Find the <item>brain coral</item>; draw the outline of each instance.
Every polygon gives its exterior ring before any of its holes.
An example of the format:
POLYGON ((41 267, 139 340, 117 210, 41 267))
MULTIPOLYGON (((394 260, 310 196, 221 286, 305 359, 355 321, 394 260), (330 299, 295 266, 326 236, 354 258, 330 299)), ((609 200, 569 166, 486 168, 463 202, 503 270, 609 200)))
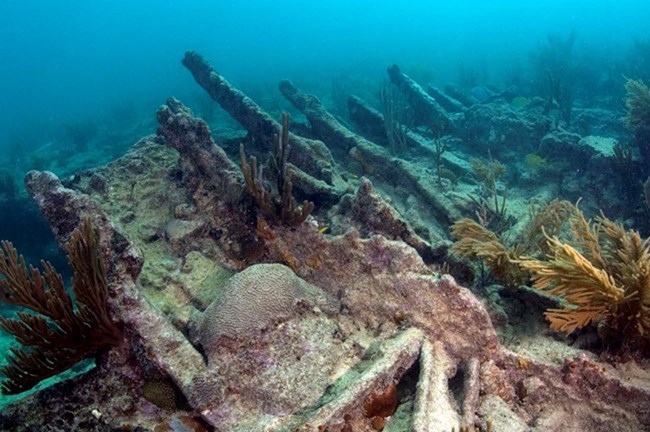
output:
POLYGON ((258 264, 249 267, 229 279, 216 298, 207 308, 199 325, 199 340, 209 358, 212 350, 218 346, 220 340, 223 336, 240 339, 252 338, 263 328, 275 322, 289 319, 297 314, 297 303, 303 303, 311 307, 317 307, 324 312, 332 314, 338 311, 338 301, 317 287, 298 277, 289 267, 279 264, 258 264))

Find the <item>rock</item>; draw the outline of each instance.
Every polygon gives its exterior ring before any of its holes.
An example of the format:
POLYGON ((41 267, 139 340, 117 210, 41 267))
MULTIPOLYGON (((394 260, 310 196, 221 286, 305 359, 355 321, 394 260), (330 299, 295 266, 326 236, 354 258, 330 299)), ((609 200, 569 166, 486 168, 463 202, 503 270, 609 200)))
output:
POLYGON ((501 152, 516 149, 519 153, 536 152, 540 139, 550 130, 551 120, 534 112, 516 110, 509 104, 500 102, 485 104, 475 104, 465 112, 465 140, 476 148, 495 148, 501 152))
POLYGON ((584 168, 589 161, 597 152, 583 141, 579 135, 562 130, 555 130, 545 135, 541 140, 539 146, 538 151, 540 155, 550 159, 555 159, 565 163, 567 169, 572 170, 584 168))
POLYGON ((576 132, 583 136, 590 135, 612 136, 620 141, 624 141, 629 139, 630 133, 621 118, 621 112, 598 108, 574 108, 574 118, 572 122, 572 126, 576 132))
POLYGON ((595 152, 598 155, 606 157, 614 157, 614 149, 618 142, 615 138, 611 138, 591 135, 582 138, 577 145, 591 147, 595 152))
POLYGON ((507 403, 497 396, 491 395, 484 398, 479 409, 479 414, 492 424, 492 430, 502 432, 527 432, 529 429, 525 421, 518 416, 510 407, 507 403))

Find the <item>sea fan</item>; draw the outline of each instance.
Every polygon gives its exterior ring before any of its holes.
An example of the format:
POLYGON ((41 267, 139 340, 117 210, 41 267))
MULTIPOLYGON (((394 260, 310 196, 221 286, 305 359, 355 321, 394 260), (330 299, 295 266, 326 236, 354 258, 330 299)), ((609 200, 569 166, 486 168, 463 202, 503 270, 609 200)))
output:
POLYGON ((2 392, 6 394, 17 394, 30 389, 40 382, 69 368, 77 362, 102 350, 118 344, 120 339, 120 332, 110 319, 107 306, 108 295, 107 280, 102 262, 98 230, 92 227, 89 219, 84 219, 79 229, 75 230, 68 244, 69 260, 74 270, 73 292, 76 305, 64 286, 62 278, 48 262, 42 262, 43 272, 26 264, 10 242, 3 241, 0 254, 0 301, 20 307, 35 313, 19 312, 18 319, 0 318, 0 327, 14 336, 21 346, 11 349, 7 365, 1 368, 6 379, 2 384, 2 392))

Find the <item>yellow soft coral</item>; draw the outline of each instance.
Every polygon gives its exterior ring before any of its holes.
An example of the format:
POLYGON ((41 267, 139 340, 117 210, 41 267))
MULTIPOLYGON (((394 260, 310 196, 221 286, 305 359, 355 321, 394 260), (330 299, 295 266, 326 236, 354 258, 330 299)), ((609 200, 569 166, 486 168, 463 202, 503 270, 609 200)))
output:
POLYGON ((593 322, 599 325, 602 334, 611 340, 634 346, 647 347, 650 339, 650 244, 648 239, 642 240, 638 232, 626 229, 601 215, 593 223, 586 220, 582 212, 576 207, 570 222, 572 238, 565 242, 555 237, 548 239, 549 253, 545 259, 526 258, 518 261, 522 268, 531 272, 534 288, 562 298, 567 303, 564 309, 550 309, 545 313, 553 329, 565 332, 572 332, 593 322))
POLYGON ((520 271, 518 265, 513 262, 517 257, 513 250, 507 248, 504 244, 503 240, 494 233, 478 223, 465 217, 453 224, 451 230, 452 237, 459 239, 452 246, 451 251, 469 260, 479 260, 487 267, 498 282, 508 286, 517 286, 526 282, 527 276, 520 271))
POLYGON ((498 282, 507 286, 515 287, 527 283, 529 279, 529 274, 521 269, 517 262, 522 255, 533 256, 541 255, 548 251, 544 235, 544 231, 553 235, 559 232, 574 208, 568 201, 553 200, 549 203, 531 207, 529 221, 514 242, 508 243, 505 238, 491 231, 484 226, 468 218, 461 219, 453 224, 451 228, 451 235, 458 240, 452 245, 451 251, 467 259, 480 261, 487 267, 498 282))

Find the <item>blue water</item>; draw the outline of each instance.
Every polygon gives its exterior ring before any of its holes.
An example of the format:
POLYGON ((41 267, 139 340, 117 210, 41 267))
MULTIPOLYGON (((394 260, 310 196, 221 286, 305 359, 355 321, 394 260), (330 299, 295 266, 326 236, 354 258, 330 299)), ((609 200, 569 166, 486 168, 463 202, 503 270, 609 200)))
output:
POLYGON ((650 38, 650 2, 642 0, 454 1, 418 1, 400 2, 379 0, 343 1, 184 1, 142 0, 129 2, 104 0, 3 0, 0 4, 0 99, 2 106, 0 121, 0 149, 7 148, 9 139, 29 128, 31 144, 36 147, 49 139, 47 133, 58 123, 81 117, 106 115, 127 100, 154 110, 169 94, 179 97, 198 90, 179 62, 186 49, 198 50, 232 81, 298 79, 306 74, 315 79, 353 71, 372 71, 378 76, 392 63, 425 65, 435 71, 436 79, 444 82, 455 74, 458 62, 486 61, 493 77, 516 63, 527 63, 527 54, 551 33, 576 32, 578 46, 590 52, 618 58, 629 50, 634 39, 650 38))

